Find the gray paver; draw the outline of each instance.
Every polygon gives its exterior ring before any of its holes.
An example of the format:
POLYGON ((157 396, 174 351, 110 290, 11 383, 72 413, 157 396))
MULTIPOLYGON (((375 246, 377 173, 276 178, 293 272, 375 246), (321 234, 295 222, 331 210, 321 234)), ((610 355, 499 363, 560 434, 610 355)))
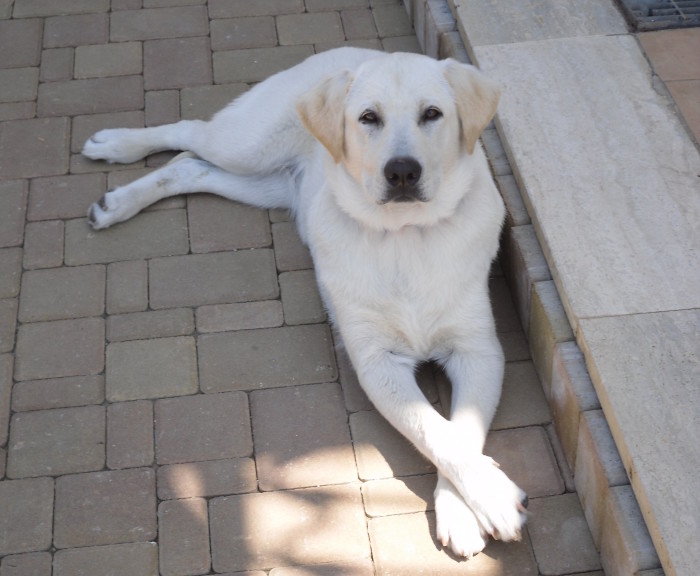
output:
POLYGON ((363 483, 362 490, 366 513, 371 517, 388 516, 418 512, 423 512, 434 509, 434 502, 433 493, 436 483, 436 474, 427 474, 397 478, 391 478, 376 480, 371 480, 363 483))
POLYGON ((216 84, 221 84, 239 82, 258 82, 275 73, 297 64, 313 54, 313 47, 305 45, 300 46, 281 46, 277 47, 215 52, 213 56, 214 80, 216 84))
POLYGON ((3 124, 3 129, 0 133, 0 178, 17 178, 55 175, 67 173, 68 168, 69 118, 41 118, 35 119, 10 121, 3 124), (36 158, 41 158, 43 162, 36 162, 36 158))
POLYGON ((14 385, 12 395, 12 410, 18 412, 87 405, 92 404, 102 404, 104 400, 104 375, 92 375, 18 382, 14 385))
POLYGON ((491 432, 488 437, 483 451, 497 461, 505 473, 532 498, 562 494, 565 490, 565 486, 558 469, 557 463, 546 432, 543 427, 529 427, 491 432))
POLYGON ((158 509, 160 573, 164 576, 179 576, 185 574, 202 574, 208 571, 210 566, 209 535, 207 511, 207 501, 201 497, 161 502, 158 509))
POLYGON ((269 219, 266 211, 211 195, 194 195, 188 199, 188 212, 190 231, 190 245, 193 253, 201 253, 271 246, 272 240, 269 219))
POLYGON ((237 303, 203 306, 199 307, 196 312, 196 319, 197 329, 200 333, 229 331, 249 329, 277 327, 283 325, 283 314, 281 301, 275 300, 268 300, 266 301, 237 303))
POLYGON ((601 568, 597 552, 576 494, 564 494, 564 495, 531 500, 528 509, 530 513, 528 529, 540 570, 545 575, 563 574, 596 570, 601 568), (567 550, 568 554, 561 554, 561 550, 567 550))
POLYGON ((180 92, 180 113, 182 119, 209 119, 217 112, 223 108, 236 98, 248 90, 249 86, 246 83, 236 83, 210 86, 190 87, 183 88, 180 92))
POLYGON ((507 362, 505 369, 503 390, 499 406, 491 425, 492 430, 544 424, 549 423, 551 419, 548 405, 532 362, 526 361, 522 362, 507 362))
POLYGON ((131 469, 62 476, 56 480, 54 540, 57 549, 137 542, 147 542, 156 537, 155 474, 152 469, 131 469))
POLYGON ((369 557, 370 552, 360 494, 359 485, 346 484, 326 487, 239 495, 212 499, 209 508, 213 567, 216 572, 247 570, 277 565, 314 564, 333 561, 352 560, 369 557))
MULTIPOLYGON (((84 217, 90 204, 98 200, 106 191, 105 178, 103 174, 93 174, 77 175, 71 175, 32 179, 30 187, 27 214, 28 220, 33 221, 76 218, 84 217)), ((77 119, 72 124, 75 131, 77 119)))
POLYGON ((64 223, 58 220, 39 222, 29 222, 26 226, 25 231, 24 254, 23 264, 25 269, 30 270, 42 268, 51 268, 61 266, 63 262, 64 223))
POLYGON ((145 126, 154 126, 172 123, 176 122, 180 120, 180 95, 178 90, 155 90, 146 92, 145 99, 145 126))
POLYGON ((265 249, 193 255, 170 258, 155 258, 149 262, 150 280, 149 285, 151 306, 153 309, 261 300, 276 298, 279 292, 272 251, 265 249))
POLYGON ((251 16, 276 15, 291 13, 299 13, 304 11, 304 0, 255 0, 231 2, 228 0, 210 0, 209 5, 210 18, 246 17, 251 16))
POLYGON ((12 379, 13 359, 12 355, 4 354, 0 356, 0 445, 4 446, 7 441, 10 417, 10 413, 12 385, 12 379))
POLYGON ((34 552, 30 553, 5 556, 0 563, 0 572, 5 576, 51 576, 52 557, 50 553, 46 552, 34 552))
POLYGON ((5 103, 27 101, 35 100, 38 88, 39 70, 36 66, 32 68, 4 69, 0 69, 0 102, 5 103))
POLYGON ((10 181, 0 182, 0 247, 20 246, 22 243, 24 232, 26 210, 28 190, 27 182, 22 180, 8 180, 10 181))
POLYGON ((5 352, 10 352, 14 347, 18 304, 16 299, 4 299, 0 301, 0 353, 5 352))
POLYGON ((75 79, 85 78, 134 75, 142 72, 143 59, 142 52, 142 46, 140 42, 123 42, 125 43, 84 46, 77 47, 75 53, 75 79))
POLYGON ((43 83, 39 85, 38 108, 38 116, 73 116, 83 114, 94 114, 127 110, 142 109, 144 101, 143 86, 144 82, 141 76, 132 75, 127 76, 99 78, 43 83))
POLYGON ((322 12, 293 15, 284 15, 277 17, 277 26, 280 46, 339 41, 345 40, 340 15, 336 12, 322 12))
POLYGON ((217 392, 231 390, 248 390, 297 384, 307 384, 331 381, 337 377, 330 332, 326 325, 308 325, 213 334, 199 335, 198 346, 201 389, 205 392, 217 392))
POLYGON ((208 84, 212 83, 211 51, 208 37, 200 38, 176 38, 146 41, 144 45, 144 85, 146 90, 155 90, 174 89, 190 86, 208 84))
POLYGON ((53 576, 81 576, 85 575, 96 576, 132 576, 137 574, 141 576, 158 576, 158 547, 156 543, 142 542, 143 543, 123 544, 60 550, 55 553, 53 576))
POLYGON ((122 402, 110 404, 107 409, 107 464, 110 469, 127 468, 152 465, 154 458, 153 425, 153 404, 148 401, 143 400, 131 402, 122 402))
POLYGON ((247 396, 240 392, 227 392, 221 394, 192 396, 181 398, 169 398, 156 401, 155 409, 156 427, 155 435, 156 443, 156 457, 159 464, 170 464, 250 456, 252 452, 252 440, 247 396))
POLYGON ((378 479, 417 474, 423 474, 434 471, 433 465, 426 459, 378 413, 373 411, 355 413, 350 416, 350 424, 357 463, 359 477, 364 480, 378 479))
POLYGON ((233 458, 209 461, 167 465, 159 466, 157 474, 158 496, 162 500, 186 498, 222 496, 257 491, 257 482, 255 462, 252 458, 233 458))
POLYGON ((107 270, 106 309, 109 314, 115 314, 145 311, 148 305, 148 268, 145 260, 134 260, 123 262, 115 262, 108 265, 107 270))
POLYGON ((312 268, 313 264, 309 250, 301 241, 296 230, 296 225, 292 222, 280 222, 272 225, 272 229, 277 266, 280 271, 286 271, 312 268))
POLYGON ((279 276, 282 303, 284 310, 285 323, 289 325, 323 322, 327 318, 317 286, 314 270, 301 270, 283 273, 279 276))
POLYGON ((45 49, 42 54, 39 78, 41 82, 51 82, 68 80, 72 79, 74 67, 74 49, 70 47, 65 48, 45 49))
POLYGON ((35 478, 0 482, 0 554, 13 554, 32 551, 44 550, 50 546, 52 538, 52 528, 54 493, 54 484, 52 479, 46 478, 35 478))
POLYGON ((529 541, 526 534, 521 542, 515 543, 490 542, 485 551, 467 562, 456 559, 441 548, 440 544, 434 540, 435 528, 435 518, 433 513, 415 513, 369 519, 369 528, 376 574, 383 576, 394 574, 413 576, 424 574, 496 576, 534 576, 538 574, 537 565, 531 551, 529 541))
POLYGON ((258 17, 227 19, 213 20, 210 25, 211 31, 212 50, 229 50, 277 46, 277 35, 274 17, 267 16, 265 17, 258 17))
POLYGON ((340 388, 337 384, 319 384, 258 391, 251 392, 251 414, 256 448, 255 452, 260 489, 265 491, 350 482, 357 480, 357 471, 340 388))
POLYGON ((106 12, 109 8, 109 0, 16 0, 13 15, 17 17, 46 16, 51 16, 57 14, 66 14, 90 12, 106 12))
POLYGON ((93 263, 102 263, 187 253, 188 247, 186 224, 186 216, 183 210, 162 210, 144 213, 126 222, 98 233, 91 230, 85 220, 71 220, 66 223, 65 256, 65 264, 74 265, 93 263))
POLYGON ((19 316, 20 322, 30 322, 56 320, 101 315, 104 310, 105 280, 105 266, 87 266, 28 271, 23 274, 20 301, 19 316))
MULTIPOLYGON (((67 0, 67 2, 53 2, 58 9, 56 13, 62 15, 46 18, 44 30, 44 48, 56 48, 72 46, 95 44, 102 44, 108 41, 108 32, 109 22, 107 13, 68 15, 73 10, 67 10, 68 6, 59 6, 63 4, 72 3, 74 8, 78 8, 78 3, 73 0, 67 0)), ((90 0, 82 0, 83 4, 91 3, 90 0)), ((92 10, 78 10, 82 12, 89 12, 92 10)), ((99 0, 106 4, 107 0, 99 0)), ((16 11, 20 4, 16 3, 16 11)), ((97 5, 97 1, 91 4, 97 5)))
POLYGON ((175 337, 110 343, 107 347, 106 358, 106 396, 109 402, 175 396, 195 393, 197 389, 197 364, 194 339, 190 337, 175 337))
POLYGON ((112 342, 181 336, 192 334, 194 330, 194 316, 191 309, 172 309, 155 311, 139 312, 128 314, 110 315, 107 320, 107 340, 112 342))
POLYGON ((19 291, 22 267, 22 258, 23 252, 21 248, 9 248, 5 249, 0 249, 0 298, 8 298, 17 296, 19 291))
POLYGON ((194 36, 206 36, 208 32, 208 21, 206 8, 202 6, 183 6, 176 7, 118 11, 111 14, 110 25, 110 38, 112 42, 120 42, 132 40, 148 40, 166 38, 176 38, 194 36))
POLYGON ((24 324, 19 327, 16 349, 15 380, 29 380, 68 376, 91 375, 100 373, 104 366, 104 320, 100 318, 86 318, 80 319, 24 324))
POLYGON ((19 68, 39 65, 41 57, 41 48, 43 28, 43 21, 39 19, 32 19, 20 20, 10 20, 0 21, 0 51, 3 55, 2 68, 19 68))
POLYGON ((32 477, 99 470, 104 466, 105 456, 105 409, 100 406, 83 407, 18 413, 13 416, 11 423, 11 432, 9 444, 7 473, 10 478, 32 477))

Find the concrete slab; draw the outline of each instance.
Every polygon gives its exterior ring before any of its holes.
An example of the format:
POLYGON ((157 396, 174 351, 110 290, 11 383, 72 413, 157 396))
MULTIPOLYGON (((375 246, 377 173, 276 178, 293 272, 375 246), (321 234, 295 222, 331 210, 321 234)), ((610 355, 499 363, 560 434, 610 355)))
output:
POLYGON ((625 34, 627 30, 624 20, 610 0, 572 0, 565 2, 558 0, 500 0, 496 3, 492 0, 448 0, 455 8, 460 23, 466 31, 470 42, 474 45, 501 44, 566 37, 602 34, 625 34))
POLYGON ((573 327, 582 318, 700 307, 700 268, 696 249, 700 244, 700 197, 697 193, 697 176, 700 172, 700 153, 689 144, 688 136, 667 99, 654 90, 651 71, 633 36, 597 36, 582 38, 559 39, 509 45, 476 46, 474 50, 480 67, 504 87, 497 120, 521 186, 527 193, 528 208, 573 327))
POLYGON ((700 380, 700 310, 583 320, 581 324, 581 342, 598 395, 658 553, 667 574, 694 574, 700 562, 700 551, 694 537, 700 530, 700 502, 697 497, 700 486, 700 449, 697 444, 700 433, 700 393, 697 384, 700 380))

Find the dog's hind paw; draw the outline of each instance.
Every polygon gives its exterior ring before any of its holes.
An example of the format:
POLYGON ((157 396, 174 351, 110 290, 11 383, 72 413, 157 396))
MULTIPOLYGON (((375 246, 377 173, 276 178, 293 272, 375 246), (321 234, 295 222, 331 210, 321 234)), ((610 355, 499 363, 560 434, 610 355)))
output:
POLYGON ((484 549, 488 540, 488 535, 483 531, 474 514, 462 497, 448 480, 440 476, 435 491, 436 535, 438 540, 444 548, 448 547, 456 556, 470 559, 484 549))
POLYGON ((106 129, 98 132, 85 142, 82 151, 83 155, 93 160, 104 160, 110 163, 118 163, 127 164, 142 159, 152 151, 142 145, 138 129, 106 129))

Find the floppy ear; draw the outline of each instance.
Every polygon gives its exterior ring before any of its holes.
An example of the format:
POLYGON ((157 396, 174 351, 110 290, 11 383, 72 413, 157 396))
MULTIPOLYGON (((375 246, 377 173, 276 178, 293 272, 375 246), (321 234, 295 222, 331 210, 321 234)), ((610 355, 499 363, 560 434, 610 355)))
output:
POLYGON ((444 73, 456 96, 456 103, 466 147, 469 154, 473 153, 478 138, 495 114, 499 99, 500 91, 496 83, 487 78, 473 66, 460 63, 449 58, 445 63, 444 73))
POLYGON ((344 102, 352 77, 351 71, 345 70, 327 77, 319 84, 301 96, 297 103, 297 110, 305 127, 320 141, 332 156, 336 163, 340 161, 343 152, 344 132, 344 102))

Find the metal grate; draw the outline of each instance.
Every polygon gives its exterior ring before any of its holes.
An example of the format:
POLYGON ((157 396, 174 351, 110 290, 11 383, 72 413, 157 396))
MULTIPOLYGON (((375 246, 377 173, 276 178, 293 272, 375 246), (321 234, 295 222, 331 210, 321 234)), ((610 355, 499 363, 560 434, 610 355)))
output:
POLYGON ((700 26, 700 0, 618 0, 628 20, 635 30, 642 31, 658 30, 662 29, 700 26))

